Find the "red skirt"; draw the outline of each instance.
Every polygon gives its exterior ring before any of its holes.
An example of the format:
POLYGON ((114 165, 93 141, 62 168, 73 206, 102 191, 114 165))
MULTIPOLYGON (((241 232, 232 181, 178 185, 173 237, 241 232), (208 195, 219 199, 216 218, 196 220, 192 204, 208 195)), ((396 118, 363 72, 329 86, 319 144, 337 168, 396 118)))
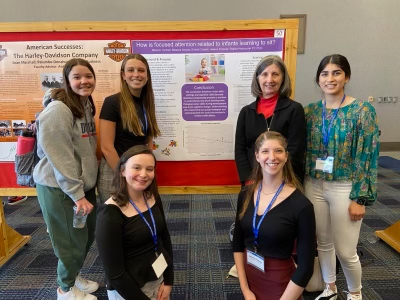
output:
MULTIPOLYGON (((296 269, 292 258, 286 260, 282 259, 268 258, 264 257, 264 273, 258 269, 248 264, 247 263, 247 252, 245 249, 244 254, 244 259, 246 275, 250 290, 255 294, 257 300, 279 300, 283 294, 292 276, 296 269)), ((301 300, 301 296, 297 299, 301 300)))

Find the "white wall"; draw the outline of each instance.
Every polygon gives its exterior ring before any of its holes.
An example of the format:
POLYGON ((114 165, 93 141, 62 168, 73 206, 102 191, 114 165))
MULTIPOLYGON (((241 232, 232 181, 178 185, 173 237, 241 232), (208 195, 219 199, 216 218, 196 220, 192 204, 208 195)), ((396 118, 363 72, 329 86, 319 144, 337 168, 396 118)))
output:
MULTIPOLYGON (((235 0, 204 0, 200 1, 188 0, 132 0, 128 1, 116 0, 112 1, 108 0, 87 1, 77 0, 62 1, 36 0, 0 0, 0 22, 65 21, 154 21, 199 20, 278 19, 280 14, 307 14, 306 53, 298 55, 296 86, 296 100, 305 105, 319 99, 320 95, 313 78, 319 61, 326 55, 336 53, 344 54, 350 61, 353 76, 348 87, 347 94, 365 100, 370 96, 400 96, 400 31, 400 0, 337 0, 333 1, 323 0, 293 0, 275 1, 255 0, 251 1, 235 0)), ((382 133, 381 142, 400 142, 400 103, 380 104, 374 104, 377 111, 382 133)))

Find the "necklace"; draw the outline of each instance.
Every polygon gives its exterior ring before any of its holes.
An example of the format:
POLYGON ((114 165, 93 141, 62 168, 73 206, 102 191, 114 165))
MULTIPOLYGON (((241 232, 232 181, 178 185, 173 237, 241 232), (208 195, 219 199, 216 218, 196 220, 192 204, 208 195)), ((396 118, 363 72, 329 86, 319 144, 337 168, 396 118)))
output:
POLYGON ((271 120, 270 124, 269 122, 268 124, 268 119, 266 119, 267 129, 267 131, 270 131, 270 127, 271 127, 274 115, 273 113, 271 120))
POLYGON ((268 195, 276 193, 276 192, 265 193, 263 190, 261 190, 264 195, 268 195))
POLYGON ((277 191, 267 192, 269 193, 264 192, 263 188, 262 187, 261 192, 265 195, 269 195, 277 193, 275 192, 277 191))

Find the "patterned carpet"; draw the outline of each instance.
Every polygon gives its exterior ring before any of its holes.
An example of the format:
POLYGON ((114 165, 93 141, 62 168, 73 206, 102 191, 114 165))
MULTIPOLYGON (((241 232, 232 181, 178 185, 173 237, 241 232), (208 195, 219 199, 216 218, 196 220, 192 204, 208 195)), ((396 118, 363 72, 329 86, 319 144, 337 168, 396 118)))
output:
MULTIPOLYGON (((163 201, 174 248, 175 268, 175 285, 170 299, 175 300, 243 300, 237 278, 227 278, 228 271, 233 264, 233 257, 229 243, 228 230, 234 218, 236 203, 236 195, 163 195, 163 201)), ((6 300, 17 299, 56 299, 56 267, 57 263, 36 198, 29 198, 26 202, 13 206, 5 206, 4 210, 8 224, 22 234, 32 235, 31 241, 0 269, 0 299, 6 300)), ((380 229, 384 229, 399 220, 400 212, 400 173, 387 168, 379 168, 379 198, 376 204, 368 209, 362 227, 359 248, 363 270, 363 300, 400 300, 400 255, 382 241, 375 241, 373 231, 380 229)), ((101 282, 101 288, 94 294, 100 299, 107 299, 102 266, 95 245, 89 253, 82 272, 87 278, 101 282)), ((340 293, 338 299, 346 299, 344 275, 340 270, 337 281, 340 293)), ((313 300, 318 293, 304 295, 305 300, 313 300)))

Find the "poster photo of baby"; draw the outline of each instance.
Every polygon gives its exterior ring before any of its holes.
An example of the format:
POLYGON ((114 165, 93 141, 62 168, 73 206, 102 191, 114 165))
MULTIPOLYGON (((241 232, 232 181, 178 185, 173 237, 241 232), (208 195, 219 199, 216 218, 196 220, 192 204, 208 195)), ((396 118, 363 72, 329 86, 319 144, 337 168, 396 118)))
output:
POLYGON ((185 55, 185 70, 186 82, 225 82, 225 58, 224 54, 216 55, 218 54, 193 54, 189 55, 185 55))

